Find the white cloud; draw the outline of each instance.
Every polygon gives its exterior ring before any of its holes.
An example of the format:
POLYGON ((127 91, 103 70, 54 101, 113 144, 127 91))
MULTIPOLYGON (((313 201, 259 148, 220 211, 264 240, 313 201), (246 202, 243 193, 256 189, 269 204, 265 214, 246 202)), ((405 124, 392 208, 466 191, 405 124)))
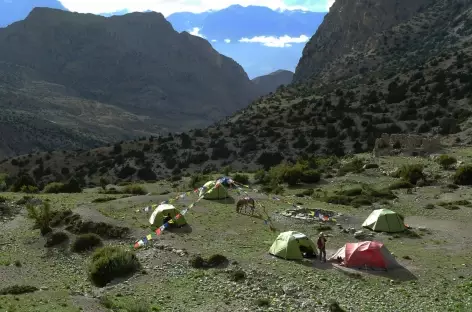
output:
POLYGON ((229 39, 224 39, 225 44, 226 43, 230 43, 232 41, 229 39))
POLYGON ((306 43, 309 39, 309 37, 305 35, 301 35, 300 37, 290 37, 286 35, 280 37, 268 36, 258 36, 251 38, 241 38, 238 42, 247 43, 259 43, 265 46, 270 47, 277 47, 281 48, 286 47, 291 47, 293 43, 306 43))
MULTIPOLYGON (((116 0, 112 1, 106 0, 59 0, 63 5, 71 11, 83 13, 93 13, 95 14, 107 12, 114 12, 126 9, 132 12, 139 11, 152 10, 161 13, 166 16, 176 12, 192 12, 197 13, 212 10, 219 10, 227 7, 231 5, 238 4, 244 6, 253 5, 264 6, 273 9, 308 9, 308 7, 297 5, 286 5, 283 0, 221 0, 217 1, 213 0, 116 0)), ((332 0, 314 0, 309 5, 311 9, 327 10, 328 3, 335 2, 332 0)))
POLYGON ((197 36, 203 38, 207 38, 202 34, 200 32, 201 29, 197 27, 194 27, 189 33, 192 35, 197 36))
POLYGON ((217 42, 217 40, 216 39, 212 39, 211 42, 217 42))

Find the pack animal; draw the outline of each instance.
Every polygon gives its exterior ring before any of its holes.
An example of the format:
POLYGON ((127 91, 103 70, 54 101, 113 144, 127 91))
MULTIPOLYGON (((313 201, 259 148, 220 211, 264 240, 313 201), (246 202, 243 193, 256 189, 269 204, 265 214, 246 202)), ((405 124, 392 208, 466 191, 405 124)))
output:
POLYGON ((251 214, 253 214, 255 209, 255 200, 249 197, 246 197, 239 199, 236 205, 236 212, 239 214, 244 206, 244 211, 246 214, 247 209, 250 208, 251 210, 251 214))

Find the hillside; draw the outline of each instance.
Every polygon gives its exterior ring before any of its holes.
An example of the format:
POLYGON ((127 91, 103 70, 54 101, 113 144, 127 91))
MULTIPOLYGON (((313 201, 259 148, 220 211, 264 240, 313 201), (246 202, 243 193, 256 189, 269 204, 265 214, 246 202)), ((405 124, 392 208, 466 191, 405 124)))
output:
POLYGON ((261 96, 266 95, 272 92, 275 92, 278 87, 283 86, 289 85, 292 81, 294 73, 286 70, 279 70, 274 72, 267 75, 257 77, 251 80, 256 86, 258 91, 259 91, 261 96))
POLYGON ((45 8, 35 8, 26 19, 0 30, 0 104, 6 113, 2 115, 1 135, 4 140, 0 155, 12 155, 36 150, 55 149, 89 148, 109 142, 170 131, 181 131, 208 125, 248 105, 257 96, 253 85, 240 65, 215 51, 207 41, 184 32, 178 34, 160 13, 135 13, 108 18, 89 14, 80 14, 45 8))
MULTIPOLYGON (((378 40, 372 53, 377 51, 383 60, 377 66, 324 87, 322 73, 310 83, 298 84, 281 88, 273 95, 260 99, 233 116, 203 130, 194 131, 137 142, 128 142, 90 151, 43 154, 28 156, 6 161, 1 165, 0 170, 15 176, 21 171, 34 172, 42 163, 38 181, 49 181, 55 179, 65 179, 74 174, 84 178, 84 182, 98 183, 100 175, 112 180, 152 179, 198 171, 209 172, 223 166, 230 165, 235 169, 253 169, 263 166, 267 168, 284 160, 293 160, 302 154, 340 155, 352 152, 372 151, 376 140, 382 133, 403 134, 440 135, 446 141, 458 144, 470 143, 470 121, 472 102, 472 47, 471 42, 472 4, 449 0, 451 1, 436 1, 424 7, 410 18, 388 30, 388 40, 378 40)), ((333 73, 347 69, 347 65, 340 58, 337 67, 332 68, 333 73)), ((359 56, 356 62, 351 60, 352 66, 371 60, 367 55, 364 59, 359 56)), ((332 10, 326 18, 325 23, 339 12, 332 10)), ((380 35, 374 34, 368 42, 372 42, 380 35)), ((323 34, 318 31, 315 37, 323 34)))

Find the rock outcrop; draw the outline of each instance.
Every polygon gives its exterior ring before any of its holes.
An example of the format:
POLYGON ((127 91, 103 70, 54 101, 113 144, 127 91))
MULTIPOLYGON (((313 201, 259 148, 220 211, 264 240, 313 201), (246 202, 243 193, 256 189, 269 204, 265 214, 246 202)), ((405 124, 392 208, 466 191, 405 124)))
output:
POLYGON ((381 137, 376 139, 373 153, 375 157, 382 156, 386 156, 394 154, 401 154, 411 156, 422 156, 437 152, 441 149, 441 144, 439 136, 431 137, 426 137, 418 135, 392 134, 393 135, 383 134, 381 137))
POLYGON ((294 76, 294 82, 301 82, 317 76, 320 72, 333 70, 332 63, 340 57, 352 56, 351 62, 355 62, 355 52, 360 52, 365 56, 372 48, 370 40, 377 35, 411 18, 425 7, 435 2, 437 0, 419 0, 415 1, 403 0, 392 1, 388 0, 336 0, 315 34, 306 45, 294 76))

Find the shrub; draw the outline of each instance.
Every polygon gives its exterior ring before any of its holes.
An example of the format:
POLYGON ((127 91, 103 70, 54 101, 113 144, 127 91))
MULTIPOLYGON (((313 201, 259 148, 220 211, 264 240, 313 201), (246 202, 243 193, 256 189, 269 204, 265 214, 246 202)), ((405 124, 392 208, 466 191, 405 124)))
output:
POLYGON ((67 241, 69 238, 67 234, 65 232, 59 231, 60 232, 55 232, 51 234, 48 238, 46 242, 45 247, 51 247, 59 245, 67 241))
POLYGON ((398 170, 397 175, 404 180, 410 182, 411 184, 415 184, 420 180, 424 180, 425 178, 423 171, 423 166, 420 164, 415 164, 411 165, 404 165, 398 170))
POLYGON ((128 185, 124 187, 123 186, 122 192, 126 194, 139 195, 143 195, 147 194, 147 193, 146 189, 142 186, 140 185, 134 184, 132 185, 128 185))
POLYGON ((442 168, 446 170, 450 168, 452 166, 457 163, 457 159, 454 157, 447 155, 440 155, 437 161, 441 166, 442 168))
POLYGON ((71 250, 78 253, 86 251, 92 250, 97 247, 101 247, 103 244, 102 239, 96 234, 92 233, 88 233, 86 234, 82 234, 77 237, 73 243, 71 247, 71 250))
POLYGON ((106 190, 106 187, 109 183, 105 178, 101 177, 100 180, 100 182, 99 182, 102 189, 105 190, 106 190))
POLYGON ((267 183, 268 177, 267 172, 265 170, 261 169, 255 172, 254 177, 255 183, 260 184, 267 183))
POLYGON ((354 158, 354 159, 347 163, 341 166, 341 167, 338 172, 338 176, 342 176, 349 172, 358 173, 362 172, 364 170, 363 168, 364 164, 363 160, 358 158, 354 158))
POLYGON ((210 256, 206 262, 208 267, 218 267, 220 266, 228 263, 228 259, 224 256, 219 254, 215 254, 215 255, 210 256))
POLYGON ((309 184, 313 184, 319 182, 321 178, 321 175, 319 171, 313 169, 310 169, 303 171, 301 176, 300 178, 301 182, 309 184))
POLYGON ((331 301, 329 305, 329 311, 332 312, 345 312, 347 311, 342 308, 340 306, 336 301, 331 301))
POLYGON ((249 183, 249 177, 248 175, 236 173, 236 174, 233 175, 232 179, 236 182, 241 184, 246 185, 249 183))
POLYGON ((47 184, 44 189, 44 193, 63 193, 64 188, 64 184, 59 182, 54 182, 47 184))
POLYGON ((93 198, 92 203, 101 203, 111 201, 116 199, 113 197, 101 197, 99 198, 94 199, 93 198))
POLYGON ((50 205, 48 202, 44 202, 41 207, 36 207, 30 204, 27 204, 26 207, 28 213, 28 217, 34 220, 35 222, 35 227, 39 228, 41 233, 43 236, 47 234, 52 231, 52 230, 49 224, 51 219, 51 216, 50 205))
POLYGON ((33 194, 34 194, 39 192, 38 187, 30 185, 25 185, 23 186, 22 186, 20 191, 24 193, 33 194))
POLYGON ((137 171, 137 175, 139 179, 145 181, 149 181, 156 180, 157 178, 157 176, 154 171, 150 168, 142 168, 137 171))
POLYGON ((189 186, 190 187, 194 189, 201 187, 208 181, 211 179, 206 175, 198 174, 194 174, 196 175, 192 175, 190 179, 189 186))
POLYGON ((266 307, 270 305, 270 303, 269 299, 265 298, 260 298, 256 300, 255 304, 259 307, 266 307))
POLYGON ((472 185, 472 165, 466 165, 459 167, 456 171, 453 177, 454 184, 461 185, 472 185))
POLYGON ((303 191, 296 194, 297 197, 312 196, 314 192, 314 189, 307 189, 303 190, 303 191))
POLYGON ((103 287, 115 278, 124 277, 131 275, 142 268, 136 256, 133 252, 124 249, 120 247, 110 246, 102 247, 98 249, 92 254, 89 266, 89 275, 92 282, 95 286, 103 287))
POLYGON ((197 255, 195 256, 193 256, 189 261, 190 266, 194 268, 200 269, 205 267, 205 261, 201 256, 197 255))
POLYGON ((11 188, 12 191, 14 192, 18 192, 22 190, 22 187, 27 186, 25 187, 30 186, 37 187, 37 185, 33 178, 29 175, 28 174, 24 174, 24 175, 19 176, 13 184, 11 188))
POLYGON ((374 163, 368 163, 370 164, 366 164, 364 167, 364 169, 374 169, 379 168, 379 165, 374 163))
POLYGON ((230 279, 236 282, 243 280, 246 278, 246 274, 243 270, 239 269, 235 270, 230 271, 230 279))

